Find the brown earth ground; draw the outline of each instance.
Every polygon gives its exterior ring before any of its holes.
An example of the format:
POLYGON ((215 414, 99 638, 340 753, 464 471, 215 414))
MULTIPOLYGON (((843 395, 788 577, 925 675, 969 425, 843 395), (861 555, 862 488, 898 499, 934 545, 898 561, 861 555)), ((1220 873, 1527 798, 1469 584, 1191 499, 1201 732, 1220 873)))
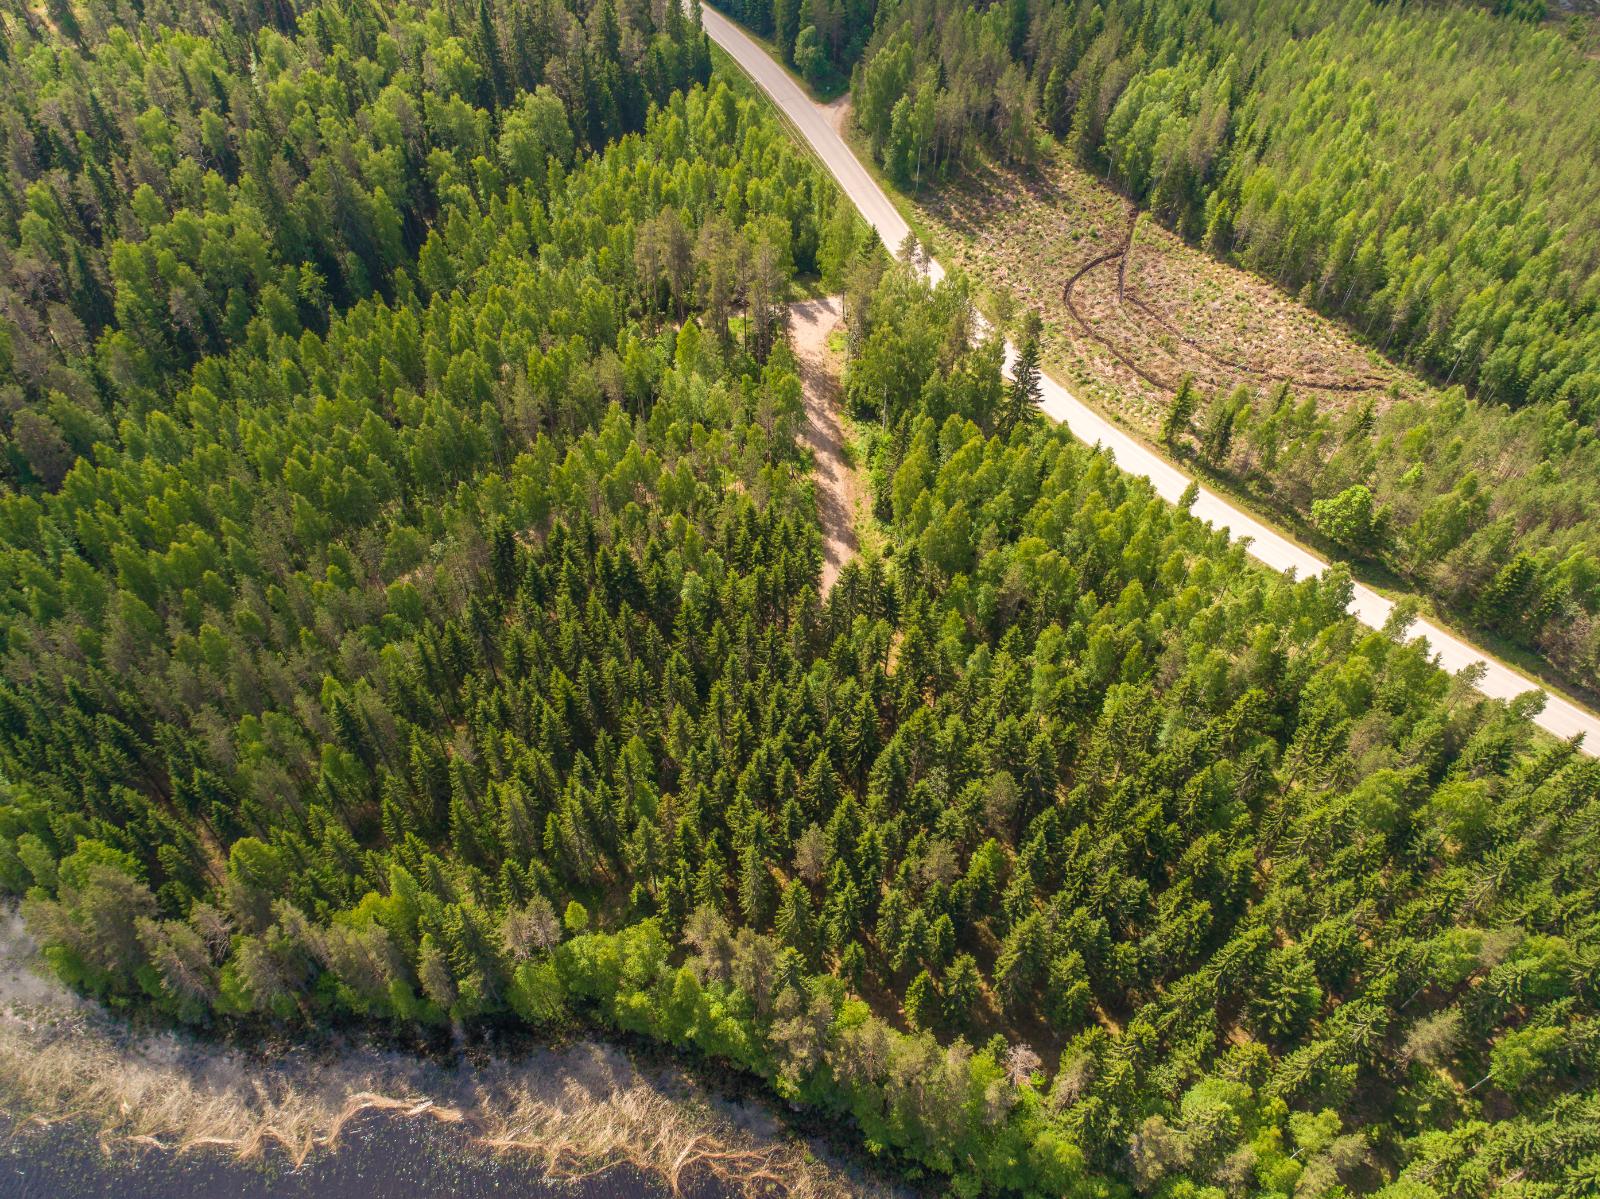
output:
POLYGON ((1320 406, 1338 411, 1372 401, 1381 412, 1393 395, 1424 391, 1422 382, 1356 342, 1350 334, 1266 282, 1216 260, 1148 219, 1137 220, 1124 197, 1053 153, 1033 175, 988 163, 916 198, 923 227, 947 266, 958 267, 992 295, 1008 295, 1021 311, 1031 307, 1045 321, 1044 364, 1087 399, 1121 416, 1140 432, 1155 433, 1184 374, 1192 374, 1202 394, 1230 390, 1242 383, 1263 391, 1287 381, 1297 396, 1315 396, 1320 406))
POLYGON ((824 106, 828 122, 835 132, 844 137, 853 109, 850 93, 845 93, 824 106))
POLYGON ((829 337, 842 318, 842 299, 838 296, 795 302, 790 309, 790 338, 799 364, 807 420, 801 434, 814 455, 817 502, 824 543, 821 588, 823 596, 829 592, 845 563, 859 551, 856 524, 867 490, 849 458, 844 430, 840 418, 841 388, 841 364, 838 352, 829 346, 829 337))

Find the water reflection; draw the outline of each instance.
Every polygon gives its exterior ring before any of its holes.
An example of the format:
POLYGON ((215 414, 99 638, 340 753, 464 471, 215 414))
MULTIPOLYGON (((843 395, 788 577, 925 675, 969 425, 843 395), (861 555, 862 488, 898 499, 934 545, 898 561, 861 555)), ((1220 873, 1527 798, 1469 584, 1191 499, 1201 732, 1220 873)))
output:
POLYGON ((589 1038, 544 1045, 479 1041, 436 1056, 355 1039, 239 1048, 165 1030, 133 1028, 67 991, 43 972, 22 923, 0 906, 0 1199, 146 1199, 353 1199, 530 1196, 535 1199, 666 1199, 675 1192, 693 1199, 729 1199, 744 1195, 794 1199, 902 1199, 904 1188, 863 1173, 787 1123, 782 1114, 752 1094, 694 1077, 660 1052, 640 1055, 589 1038))
MULTIPOLYGON (((18 1199, 431 1199, 436 1196, 458 1199, 669 1199, 670 1192, 656 1180, 624 1165, 578 1181, 554 1181, 528 1159, 492 1154, 474 1146, 457 1131, 376 1114, 343 1134, 337 1151, 317 1154, 296 1170, 279 1155, 253 1162, 241 1162, 212 1153, 178 1156, 161 1151, 103 1153, 95 1137, 80 1126, 63 1124, 11 1136, 0 1149, 0 1196, 18 1199)), ((682 1189, 688 1199, 726 1199, 728 1191, 705 1180, 682 1189)))

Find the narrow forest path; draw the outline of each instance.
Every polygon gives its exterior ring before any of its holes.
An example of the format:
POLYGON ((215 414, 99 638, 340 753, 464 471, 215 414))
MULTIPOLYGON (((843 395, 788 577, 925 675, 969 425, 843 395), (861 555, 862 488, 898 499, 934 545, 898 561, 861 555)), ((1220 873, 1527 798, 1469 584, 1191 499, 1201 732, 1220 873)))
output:
POLYGON ((842 318, 842 297, 798 301, 790 306, 791 341, 798 360, 807 419, 801 435, 814 454, 818 514, 823 534, 822 595, 827 596, 845 563, 859 551, 854 523, 865 486, 848 458, 839 411, 841 400, 841 357, 828 346, 828 338, 842 318))

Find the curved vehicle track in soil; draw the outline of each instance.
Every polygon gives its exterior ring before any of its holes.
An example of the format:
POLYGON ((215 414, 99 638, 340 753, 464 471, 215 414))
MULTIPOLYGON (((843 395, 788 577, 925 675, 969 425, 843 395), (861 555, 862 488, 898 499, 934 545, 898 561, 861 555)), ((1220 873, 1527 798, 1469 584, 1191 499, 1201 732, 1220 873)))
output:
MULTIPOLYGON (((893 253, 911 231, 908 223, 848 147, 831 121, 828 107, 814 102, 791 76, 729 18, 703 4, 704 30, 773 101, 778 109, 893 253)), ((1543 691, 1546 703, 1534 722, 1560 739, 1584 736, 1588 754, 1600 747, 1600 717, 1535 683, 1508 665, 1431 622, 1420 620, 1411 625, 1411 634, 1426 638, 1441 667, 1452 673, 1474 670, 1477 690, 1493 699, 1508 700, 1532 691, 1543 691)), ((1042 376, 1040 409, 1086 444, 1098 445, 1112 456, 1120 469, 1147 479, 1161 498, 1177 503, 1195 480, 1185 471, 1070 393, 1056 378, 1042 376)), ((1189 511, 1246 544, 1250 555, 1268 567, 1303 577, 1322 574, 1329 562, 1210 489, 1201 485, 1189 511)), ((1391 617, 1396 603, 1365 584, 1355 583, 1349 612, 1369 628, 1382 629, 1391 617)), ((930 258, 924 272, 931 285, 944 279, 943 268, 930 258)), ((1006 371, 1015 362, 1015 346, 1006 344, 1006 371)))
POLYGON ((1381 390, 1383 383, 1371 376, 1352 380, 1321 381, 1251 365, 1229 357, 1200 343, 1196 338, 1183 332, 1169 319, 1136 294, 1128 294, 1126 282, 1127 267, 1138 211, 1130 202, 1127 206, 1127 223, 1117 246, 1086 261, 1066 281, 1062 290, 1063 303, 1080 332, 1098 345, 1135 374, 1153 386, 1166 391, 1176 391, 1181 381, 1161 377, 1123 351, 1084 316, 1074 301, 1074 288, 1093 270, 1112 261, 1117 261, 1117 304, 1131 324, 1136 323, 1126 310, 1129 303, 1165 333, 1183 344, 1212 366, 1228 373, 1309 390, 1348 393, 1381 390))

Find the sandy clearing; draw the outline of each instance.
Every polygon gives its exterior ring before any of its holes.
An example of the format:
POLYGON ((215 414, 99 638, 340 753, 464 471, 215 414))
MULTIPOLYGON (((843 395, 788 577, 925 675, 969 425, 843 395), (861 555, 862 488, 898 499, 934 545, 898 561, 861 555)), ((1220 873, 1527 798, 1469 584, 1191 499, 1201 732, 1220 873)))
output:
POLYGON ((834 131, 842 136, 852 111, 852 99, 850 93, 845 93, 826 105, 820 106, 824 116, 834 131))
POLYGON ((839 355, 827 345, 828 337, 842 319, 842 297, 835 296, 824 299, 799 301, 790 306, 791 341, 799 364, 806 415, 802 436, 814 455, 818 514, 823 534, 822 595, 827 596, 845 563, 859 552, 854 520, 864 492, 862 481, 846 457, 844 432, 838 416, 841 399, 839 355))

